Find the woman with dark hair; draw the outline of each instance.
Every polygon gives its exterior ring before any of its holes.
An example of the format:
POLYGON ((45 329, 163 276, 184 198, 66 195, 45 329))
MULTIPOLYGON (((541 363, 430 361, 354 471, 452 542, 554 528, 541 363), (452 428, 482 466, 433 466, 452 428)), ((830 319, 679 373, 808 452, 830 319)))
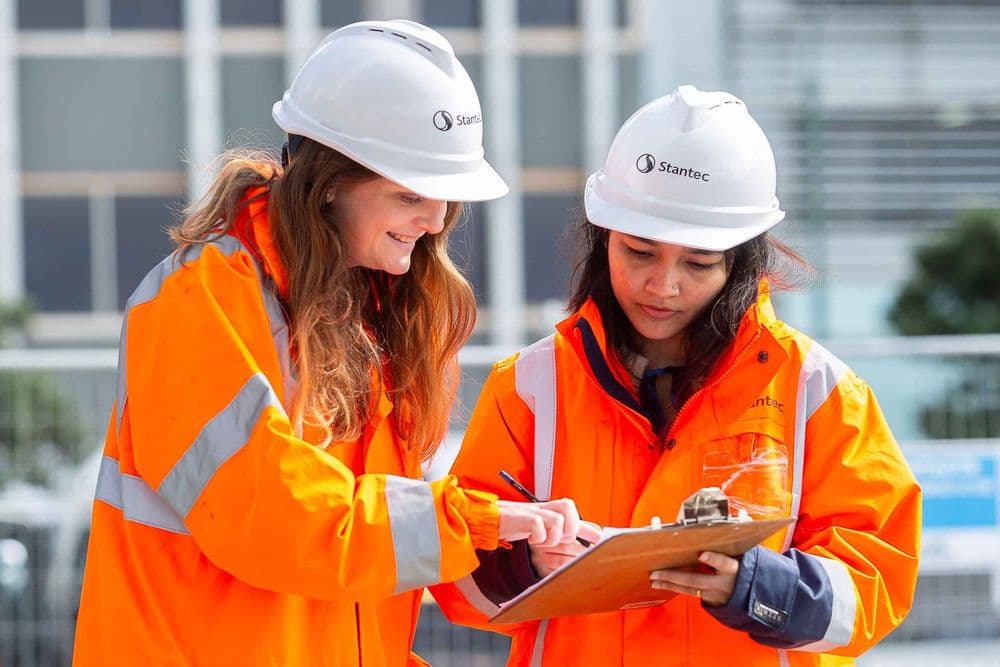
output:
POLYGON ((492 494, 460 489, 452 476, 429 484, 421 479, 421 467, 443 439, 458 383, 457 353, 472 331, 476 313, 472 291, 447 254, 447 239, 466 201, 500 198, 508 188, 483 158, 480 106, 474 87, 445 38, 407 20, 352 24, 331 34, 306 62, 273 113, 289 138, 283 162, 251 155, 229 156, 208 192, 171 234, 179 249, 149 273, 127 303, 120 348, 119 381, 97 487, 74 654, 76 665, 425 665, 411 650, 424 585, 462 578, 477 565, 475 549, 495 549, 501 540, 525 540, 551 547, 576 537, 580 521, 571 500, 537 505, 500 501, 492 494), (477 119, 451 127, 451 114, 477 119))
MULTIPOLYGON (((513 636, 509 665, 846 665, 900 624, 912 602, 917 572, 921 493, 867 385, 822 346, 777 319, 770 302, 770 284, 780 282, 780 261, 802 262, 767 231, 784 218, 777 199, 774 157, 767 139, 742 102, 731 95, 684 86, 638 110, 617 133, 604 167, 587 181, 583 249, 566 318, 551 335, 495 366, 484 387, 453 470, 461 483, 515 497, 496 473, 501 468, 520 478, 540 498, 572 496, 586 519, 605 526, 642 526, 677 515, 683 500, 702 487, 719 487, 728 495, 731 513, 753 519, 789 517, 792 524, 738 558, 704 551, 699 568, 652 571, 649 586, 665 591, 663 604, 608 613, 487 627, 513 636)), ((583 551, 576 542, 553 548, 521 543, 506 551, 480 553, 481 566, 468 578, 433 590, 452 621, 483 627, 501 604, 583 551)))

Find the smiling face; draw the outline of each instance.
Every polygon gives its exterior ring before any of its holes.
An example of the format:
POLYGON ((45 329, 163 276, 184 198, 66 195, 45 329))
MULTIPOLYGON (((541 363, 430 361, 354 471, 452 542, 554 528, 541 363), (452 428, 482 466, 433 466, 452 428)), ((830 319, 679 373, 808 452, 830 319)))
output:
POLYGON ((411 255, 417 242, 423 235, 440 233, 444 226, 447 202, 427 199, 383 177, 378 177, 367 181, 339 186, 333 193, 334 218, 340 230, 350 265, 379 270, 395 275, 405 274, 410 269, 411 255))
POLYGON ((729 271, 722 252, 715 252, 656 242, 613 231, 608 236, 608 259, 612 292, 640 338, 640 352, 650 360, 650 367, 684 363, 681 343, 685 329, 719 294, 725 285, 729 271))

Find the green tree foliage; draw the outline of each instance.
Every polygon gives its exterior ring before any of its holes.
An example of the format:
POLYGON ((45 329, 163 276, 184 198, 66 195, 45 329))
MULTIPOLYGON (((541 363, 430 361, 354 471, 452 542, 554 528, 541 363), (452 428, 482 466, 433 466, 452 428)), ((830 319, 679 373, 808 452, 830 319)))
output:
POLYGON ((14 477, 35 484, 49 484, 61 466, 78 460, 78 452, 84 431, 76 406, 65 394, 55 379, 43 373, 20 372, 0 372, 0 461, 0 485, 14 477))
POLYGON ((9 332, 23 328, 30 317, 31 311, 30 305, 26 303, 11 305, 0 302, 0 350, 7 344, 6 338, 9 332))
MULTIPOLYGON (((76 406, 55 379, 43 373, 15 371, 0 371, 0 486, 14 478, 37 484, 48 484, 62 465, 78 460, 81 440, 84 436, 84 428, 76 406)), ((23 328, 30 316, 31 308, 26 304, 8 305, 0 304, 0 349, 5 344, 11 332, 23 328)))
MULTIPOLYGON (((916 249, 916 274, 903 286, 889 314, 890 323, 903 335, 980 334, 1000 332, 1000 210, 974 210, 963 213, 953 227, 945 232, 934 242, 916 249)), ((964 359, 960 368, 963 378, 944 393, 943 399, 922 408, 920 416, 921 430, 934 439, 1000 437, 1000 360, 989 356, 969 361, 964 359)))
POLYGON ((890 322, 903 335, 1000 333, 1000 224, 1000 210, 977 210, 964 213, 953 228, 944 233, 938 241, 921 247, 916 252, 916 274, 904 285, 890 312, 890 322))

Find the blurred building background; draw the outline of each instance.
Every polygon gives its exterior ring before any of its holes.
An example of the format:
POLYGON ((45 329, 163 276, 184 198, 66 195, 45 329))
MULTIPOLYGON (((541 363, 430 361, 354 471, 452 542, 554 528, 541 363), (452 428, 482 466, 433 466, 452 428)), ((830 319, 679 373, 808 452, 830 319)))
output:
MULTIPOLYGON (((475 82, 483 102, 488 157, 513 188, 510 197, 471 209, 469 221, 456 232, 455 248, 481 300, 481 325, 466 351, 463 402, 470 409, 490 363, 547 332, 562 315, 572 256, 566 230, 580 215, 583 180, 599 165, 617 127, 636 107, 684 82, 741 96, 773 142, 779 169, 779 195, 790 217, 781 234, 819 269, 817 281, 776 301, 780 317, 821 339, 872 384, 928 493, 924 568, 912 617, 865 664, 917 664, 905 643, 948 638, 993 642, 1000 636, 1000 465, 1000 336, 897 337, 887 318, 897 294, 914 269, 914 249, 952 226, 963 212, 1000 205, 1000 0, 270 0, 0 0, 0 348, 0 449, 0 666, 65 664, 93 486, 94 460, 111 403, 122 306, 144 273, 171 249, 163 229, 175 222, 178 210, 212 178, 212 160, 224 147, 279 147, 283 140, 269 114, 297 68, 326 32, 358 19, 401 17, 423 21, 447 35, 475 82), (34 309, 23 327, 17 303, 34 309)), ((502 664, 503 640, 450 628, 428 607, 418 638, 418 651, 439 665, 502 664)), ((982 652, 954 664, 1000 664, 982 652)), ((942 662, 925 643, 917 646, 927 665, 942 662)), ((466 412, 456 411, 456 441, 466 412)), ((447 468, 447 451, 431 472, 447 468)))

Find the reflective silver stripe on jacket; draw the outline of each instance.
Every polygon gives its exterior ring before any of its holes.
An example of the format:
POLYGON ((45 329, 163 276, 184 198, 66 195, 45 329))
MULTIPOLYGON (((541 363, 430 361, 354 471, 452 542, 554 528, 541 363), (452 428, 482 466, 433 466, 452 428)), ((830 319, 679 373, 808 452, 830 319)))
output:
MULTIPOLYGON (((797 520, 801 507, 807 424, 809 420, 829 397, 848 371, 847 366, 819 343, 814 341, 802 363, 797 386, 794 431, 792 492, 790 514, 794 522, 788 526, 782 552, 787 551, 791 546, 797 520)), ((849 643, 853 630, 856 601, 853 585, 845 566, 841 563, 827 559, 820 559, 830 578, 833 589, 833 613, 825 638, 808 646, 826 645, 821 649, 801 647, 795 650, 826 650, 849 643), (847 627, 847 637, 843 637, 843 627, 847 627)), ((781 649, 778 653, 780 666, 785 667, 789 665, 787 650, 781 649)))
MULTIPOLYGON (((261 280, 262 297, 269 320, 271 335, 276 347, 282 377, 283 391, 281 396, 284 405, 289 406, 294 403, 295 382, 290 357, 290 336, 288 324, 277 296, 270 283, 261 280)), ((260 266, 257 270, 260 274, 260 266)))
POLYGON ((457 588, 469 604, 488 618, 490 618, 495 615, 500 611, 500 607, 488 599, 479 588, 470 574, 454 583, 457 588))
POLYGON ((266 377, 258 372, 251 376, 230 403, 206 424, 190 446, 164 478, 157 491, 182 517, 186 517, 200 495, 219 467, 244 446, 267 408, 272 407, 284 414, 284 410, 266 377))
POLYGON ((110 457, 102 457, 95 498, 121 510, 126 520, 184 535, 189 534, 181 519, 173 509, 165 502, 138 476, 121 473, 118 461, 110 457))
MULTIPOLYGON (((515 363, 515 385, 517 393, 534 414, 534 493, 540 500, 549 500, 551 495, 556 441, 557 387, 554 342, 554 334, 536 342, 522 351, 515 363)), ((543 619, 537 628, 530 666, 541 667, 548 621, 543 619)))
POLYGON ((547 630, 548 620, 542 620, 539 624, 536 634, 530 663, 531 667, 542 667, 543 663, 544 641, 547 630))
MULTIPOLYGON (((517 393, 534 415, 534 494, 543 501, 550 498, 555 448, 556 389, 554 349, 554 335, 543 339, 524 349, 515 363, 515 386, 517 393)), ((500 609, 484 595, 470 575, 457 582, 457 587, 469 604, 488 617, 495 615, 500 609)))
POLYGON ((515 363, 515 388, 520 397, 534 414, 534 494, 541 500, 550 500, 556 440, 556 401, 557 393, 554 342, 554 334, 536 342, 522 351, 515 363))
POLYGON ((391 528, 396 566, 396 584, 393 593, 399 593, 440 582, 440 571, 441 553, 437 519, 431 485, 427 482, 387 474, 384 494, 391 528))
MULTIPOLYGON (((126 519, 136 521, 175 532, 187 534, 181 518, 187 514, 208 481, 220 465, 245 444, 264 409, 269 405, 284 410, 264 374, 258 373, 251 377, 230 404, 210 421, 160 485, 159 496, 139 477, 119 473, 117 463, 113 463, 114 475, 107 458, 102 464, 97 497, 123 510, 126 519)), ((225 235, 209 243, 192 246, 182 257, 174 253, 163 259, 143 280, 127 302, 119 349, 118 388, 116 403, 116 428, 120 436, 121 421, 127 399, 127 326, 129 309, 152 300, 159 294, 164 282, 186 263, 198 259, 207 246, 212 245, 227 258, 241 250, 253 259, 245 246, 233 236, 225 235)), ((279 359, 286 391, 290 388, 288 328, 276 296, 267 285, 260 268, 254 260, 262 293, 262 298, 279 359)))
POLYGON ((796 397, 794 433, 792 494, 790 512, 793 522, 786 530, 786 537, 782 551, 787 551, 791 546, 792 537, 795 529, 795 519, 800 511, 806 442, 806 434, 808 421, 830 395, 848 371, 847 366, 819 343, 813 342, 800 368, 796 397))
POLYGON ((813 652, 826 652, 849 644, 853 634, 857 602, 853 582, 845 564, 839 561, 809 554, 822 565, 829 578, 833 594, 833 605, 830 623, 823 638, 815 642, 798 647, 794 650, 813 652))

